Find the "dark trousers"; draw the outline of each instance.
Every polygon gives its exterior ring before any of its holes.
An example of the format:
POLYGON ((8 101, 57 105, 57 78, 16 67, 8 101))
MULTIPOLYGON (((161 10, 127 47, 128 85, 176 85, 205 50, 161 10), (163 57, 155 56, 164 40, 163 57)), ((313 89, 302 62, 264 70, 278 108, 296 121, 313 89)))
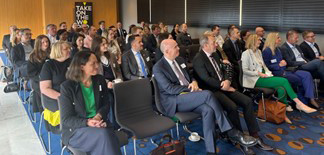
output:
POLYGON ((215 127, 217 123, 221 131, 224 132, 230 130, 232 127, 229 121, 225 115, 222 108, 217 100, 210 91, 204 90, 205 91, 192 92, 187 94, 179 95, 177 97, 177 111, 182 112, 195 112, 201 114, 202 118, 203 126, 203 131, 205 140, 206 150, 208 152, 214 152, 216 151, 215 146, 216 146, 215 141, 216 131, 215 127))
POLYGON ((238 109, 239 106, 243 108, 243 110, 244 118, 248 128, 250 134, 259 132, 260 131, 259 126, 257 122, 256 117, 254 114, 253 108, 253 104, 252 99, 245 95, 237 91, 233 92, 217 91, 214 94, 221 104, 223 108, 227 111, 228 117, 232 123, 234 127, 238 129, 243 132, 241 125, 239 116, 238 109))
POLYGON ((314 99, 314 85, 312 76, 309 72, 300 70, 295 71, 297 72, 285 72, 285 73, 284 77, 287 78, 290 83, 291 83, 292 87, 296 87, 298 88, 298 92, 296 93, 303 92, 304 97, 308 98, 309 99, 314 99))
POLYGON ((300 68, 303 70, 309 71, 312 75, 314 78, 318 78, 322 81, 324 81, 324 61, 322 61, 318 59, 315 59, 311 61, 306 64, 302 65, 300 68))
POLYGON ((121 155, 120 147, 119 146, 119 142, 114 132, 113 128, 99 128, 89 127, 85 127, 83 128, 79 128, 75 130, 72 136, 69 141, 69 146, 70 146, 83 152, 88 152, 92 155, 103 155, 107 154, 112 155, 121 155))

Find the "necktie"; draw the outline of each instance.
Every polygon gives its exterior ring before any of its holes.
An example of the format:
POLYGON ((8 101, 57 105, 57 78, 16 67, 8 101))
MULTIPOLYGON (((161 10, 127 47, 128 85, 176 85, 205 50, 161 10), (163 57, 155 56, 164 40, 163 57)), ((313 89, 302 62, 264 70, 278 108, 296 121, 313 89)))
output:
POLYGON ((138 57, 140 64, 141 69, 143 74, 146 79, 147 77, 147 72, 146 72, 144 63, 141 57, 141 56, 140 52, 137 52, 136 55, 138 57))
POLYGON ((221 82, 222 80, 222 74, 220 69, 217 63, 213 57, 212 58, 212 54, 210 57, 212 61, 214 67, 216 71, 218 77, 221 82))
POLYGON ((181 72, 177 66, 175 61, 172 62, 172 63, 175 70, 176 74, 178 74, 179 81, 184 85, 187 86, 189 85, 189 83, 181 72))

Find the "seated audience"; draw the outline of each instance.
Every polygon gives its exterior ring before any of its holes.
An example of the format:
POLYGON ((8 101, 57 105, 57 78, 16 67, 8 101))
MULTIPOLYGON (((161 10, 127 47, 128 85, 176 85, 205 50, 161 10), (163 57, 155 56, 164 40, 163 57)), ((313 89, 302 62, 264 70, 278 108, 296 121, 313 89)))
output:
POLYGON ((127 34, 126 30, 122 28, 122 23, 121 22, 117 22, 117 37, 122 37, 120 38, 125 39, 127 34))
POLYGON ((59 41, 69 41, 67 40, 68 38, 68 33, 65 29, 61 29, 57 31, 57 34, 56 39, 59 41))
POLYGON ((247 38, 251 35, 250 30, 242 30, 240 33, 240 41, 239 41, 241 49, 243 50, 241 51, 245 51, 246 50, 245 46, 247 38))
POLYGON ((90 154, 99 155, 109 154, 114 155, 121 155, 118 139, 114 133, 113 127, 109 123, 107 116, 108 111, 111 104, 109 97, 109 92, 106 85, 107 85, 104 79, 101 75, 97 75, 98 71, 98 62, 96 56, 92 53, 83 51, 76 54, 67 72, 66 76, 67 80, 61 85, 61 93, 59 98, 62 118, 61 122, 62 124, 62 141, 64 145, 70 146, 84 152, 89 152, 90 154))
POLYGON ((99 28, 96 33, 97 33, 98 36, 101 36, 103 31, 105 30, 105 21, 101 21, 97 24, 99 24, 99 28))
POLYGON ((67 23, 65 22, 61 22, 59 25, 59 30, 62 30, 63 29, 67 31, 67 23))
MULTIPOLYGON (((171 34, 167 33, 161 33, 158 37, 158 45, 160 45, 162 41, 166 39, 172 39, 172 38, 171 34)), ((161 51, 160 46, 157 48, 156 47, 155 54, 155 62, 156 62, 162 58, 163 57, 163 53, 161 51)))
POLYGON ((228 58, 228 60, 233 66, 233 70, 234 72, 232 82, 234 88, 240 90, 241 90, 241 87, 239 83, 239 76, 238 74, 240 70, 239 67, 239 62, 241 58, 242 52, 242 50, 239 44, 240 34, 239 30, 237 27, 233 26, 232 27, 229 31, 229 39, 225 40, 225 41, 223 45, 223 49, 225 53, 228 58))
POLYGON ((137 26, 133 24, 129 26, 129 29, 128 33, 125 38, 125 42, 127 45, 128 41, 129 36, 131 36, 133 32, 133 28, 137 26))
POLYGON ((158 46, 158 37, 160 33, 160 28, 157 24, 153 24, 151 27, 152 32, 147 39, 147 40, 144 44, 145 50, 146 48, 149 53, 150 51, 151 58, 154 57, 154 53, 156 49, 158 46))
POLYGON ((324 60, 324 57, 321 53, 319 47, 315 41, 315 37, 316 39, 314 32, 310 31, 304 31, 302 34, 304 40, 300 45, 300 47, 306 59, 308 59, 310 61, 317 59, 324 60))
MULTIPOLYGON (((138 35, 142 37, 142 39, 142 41, 144 41, 143 37, 141 36, 143 36, 143 29, 141 27, 135 26, 136 27, 132 27, 131 33, 126 36, 127 40, 125 40, 126 44, 124 50, 123 48, 124 52, 130 50, 131 48, 131 46, 129 42, 129 37, 132 35, 138 35)), ((146 44, 145 43, 145 42, 143 42, 144 45, 143 44, 144 48, 146 44)), ((148 38, 145 38, 145 40, 146 42, 148 38)))
POLYGON ((228 25, 227 29, 227 33, 225 37, 224 41, 228 40, 230 37, 230 30, 236 27, 234 24, 229 24, 231 25, 228 25))
POLYGON ((82 31, 80 33, 86 36, 88 34, 89 26, 90 25, 84 24, 81 25, 82 31))
POLYGON ((173 27, 173 31, 172 29, 171 34, 174 40, 177 40, 177 37, 179 33, 181 33, 179 30, 179 26, 180 28, 179 24, 175 24, 173 27))
POLYGON ((176 112, 193 112, 201 114, 202 118, 204 138, 207 154, 216 154, 216 142, 217 138, 216 133, 216 124, 218 124, 220 130, 227 133, 230 139, 243 145, 253 145, 257 142, 253 137, 245 136, 239 131, 233 128, 231 124, 225 115, 222 108, 217 100, 209 90, 201 90, 198 86, 197 82, 189 75, 183 58, 179 57, 179 48, 176 42, 172 39, 167 39, 162 42, 160 48, 164 55, 154 66, 153 73, 158 85, 160 92, 160 100, 168 116, 173 117, 176 112))
POLYGON ((59 133, 60 113, 58 108, 58 104, 57 100, 60 95, 60 87, 62 83, 66 80, 65 75, 67 71, 70 64, 70 51, 71 47, 70 47, 69 43, 60 41, 53 44, 50 55, 50 59, 46 61, 43 66, 39 76, 40 80, 40 88, 41 94, 44 99, 43 101, 44 107, 44 119, 47 124, 46 126, 48 131, 50 131, 56 134, 59 133))
POLYGON ((293 30, 289 30, 286 35, 287 41, 281 46, 281 50, 283 57, 283 58, 287 63, 287 67, 296 67, 299 69, 303 70, 308 71, 312 74, 313 78, 319 78, 322 84, 324 80, 324 62, 319 59, 307 60, 309 59, 305 58, 300 48, 297 44, 299 35, 297 31, 293 30))
POLYGON ((57 32, 57 26, 53 24, 49 24, 46 26, 47 34, 46 36, 50 39, 51 46, 52 45, 57 42, 57 36, 56 38, 57 32))
MULTIPOLYGON (((227 113, 228 118, 232 123, 235 128, 243 132, 238 111, 238 107, 242 107, 245 121, 249 130, 249 134, 258 140, 258 146, 263 150, 272 150, 273 148, 263 142, 258 133, 260 129, 255 116, 253 108, 253 103, 252 99, 236 90, 231 86, 232 74, 232 67, 228 64, 224 64, 216 53, 216 50, 218 45, 215 38, 213 34, 204 34, 200 39, 201 52, 197 53, 193 61, 194 74, 200 88, 205 89, 212 91, 219 102, 227 113)), ((253 150, 243 150, 248 151, 253 152, 253 150)))
POLYGON ((91 51, 93 51, 95 54, 99 59, 100 64, 99 67, 99 73, 103 75, 105 78, 107 82, 109 90, 110 89, 112 89, 112 85, 115 80, 118 79, 117 81, 122 81, 122 75, 120 67, 116 58, 115 54, 110 51, 109 52, 109 47, 107 39, 103 37, 95 37, 93 41, 93 45, 91 51))
POLYGON ((11 58, 14 69, 18 69, 19 73, 21 77, 27 77, 27 61, 31 52, 33 51, 34 45, 34 40, 30 38, 32 34, 30 29, 28 28, 24 28, 19 31, 19 35, 21 36, 21 43, 20 43, 12 48, 10 54, 11 54, 11 58))
POLYGON ((278 76, 285 77, 289 81, 293 88, 297 88, 298 92, 299 93, 303 93, 302 96, 303 96, 310 100, 310 103, 317 108, 319 108, 319 106, 314 99, 314 88, 313 79, 310 73, 306 71, 298 70, 290 70, 286 68, 287 64, 285 60, 283 60, 281 52, 279 48, 281 44, 281 39, 278 32, 272 32, 268 34, 264 47, 262 54, 264 62, 269 70, 271 71, 274 76, 278 76))
POLYGON ((163 28, 163 33, 169 33, 168 28, 168 26, 166 24, 163 28))
POLYGON ((264 45, 264 44, 266 40, 264 37, 265 33, 265 31, 263 27, 261 26, 256 26, 255 31, 256 35, 258 36, 261 41, 261 43, 259 47, 259 48, 262 52, 264 45))
POLYGON ((79 33, 75 33, 75 34, 72 39, 72 45, 71 56, 69 57, 73 58, 75 54, 81 51, 90 51, 90 49, 85 47, 84 46, 84 41, 85 37, 84 35, 79 33))
MULTIPOLYGON (((256 34, 251 34, 247 40, 246 45, 247 50, 242 53, 242 59, 241 57, 242 62, 243 78, 243 87, 250 88, 259 87, 268 88, 272 88, 277 90, 278 96, 281 102, 285 103, 288 107, 287 94, 296 104, 296 108, 305 112, 306 113, 311 113, 317 110, 310 108, 300 101, 289 83, 287 79, 280 77, 273 77, 272 72, 268 69, 263 60, 261 52, 259 48, 261 41, 256 34)), ((290 124, 292 123, 286 115, 285 121, 290 124)))
POLYGON ((131 45, 131 49, 122 55, 122 70, 125 80, 131 80, 143 78, 151 77, 152 73, 151 72, 152 67, 152 63, 149 55, 147 51, 143 50, 143 48, 142 37, 138 35, 131 35, 129 39, 129 44, 131 45))
POLYGON ((181 26, 181 32, 182 33, 178 34, 177 39, 178 40, 176 40, 179 46, 187 46, 192 45, 192 42, 191 35, 187 32, 188 30, 187 24, 183 23, 181 26))
POLYGON ((120 47, 116 38, 115 39, 115 34, 113 30, 111 29, 107 29, 109 30, 105 32, 104 31, 102 36, 108 40, 108 50, 110 54, 111 52, 112 56, 114 56, 118 63, 119 66, 121 63, 121 57, 122 53, 120 47))
POLYGON ((49 57, 51 48, 50 47, 50 42, 48 37, 44 35, 40 35, 36 38, 35 43, 35 47, 31 54, 30 53, 29 59, 27 65, 27 75, 31 82, 31 87, 33 90, 33 98, 31 99, 33 108, 33 112, 43 112, 43 109, 41 101, 41 96, 39 84, 40 81, 39 76, 46 59, 50 58, 49 57))
POLYGON ((78 29, 77 31, 78 27, 78 24, 74 22, 71 26, 70 30, 68 32, 68 42, 72 42, 72 39, 75 34, 78 33, 78 29))
MULTIPOLYGON (((160 21, 159 23, 158 21, 158 25, 160 32, 160 33, 164 33, 164 27, 165 27, 164 23, 160 21)), ((153 31, 153 30, 152 29, 152 31, 153 31)))
POLYGON ((7 57, 8 58, 10 58, 10 52, 12 47, 16 45, 14 44, 18 43, 17 41, 16 43, 16 38, 15 35, 17 34, 16 31, 17 28, 16 25, 12 25, 8 28, 10 29, 10 34, 7 34, 3 36, 2 45, 3 50, 4 50, 7 57), (12 42, 12 39, 14 41, 12 42), (13 44, 11 43, 13 43, 15 43, 13 44))
POLYGON ((96 28, 94 26, 90 26, 89 31, 88 29, 88 33, 89 34, 85 35, 84 43, 84 47, 91 49, 91 44, 93 39, 96 35, 96 28))
POLYGON ((224 40, 222 36, 220 34, 220 30, 221 30, 219 25, 213 25, 211 29, 211 31, 216 40, 215 40, 218 45, 218 46, 222 48, 223 44, 224 44, 224 40))

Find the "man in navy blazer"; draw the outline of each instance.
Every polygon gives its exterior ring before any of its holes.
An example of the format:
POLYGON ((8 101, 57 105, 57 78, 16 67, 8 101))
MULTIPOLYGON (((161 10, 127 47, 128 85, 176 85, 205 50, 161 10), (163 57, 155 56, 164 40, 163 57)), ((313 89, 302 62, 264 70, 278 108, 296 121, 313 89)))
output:
POLYGON ((320 78, 321 82, 323 82, 324 80, 324 61, 318 60, 320 59, 315 59, 310 61, 305 57, 300 48, 297 44, 299 36, 297 31, 293 30, 289 30, 286 35, 287 41, 281 46, 281 50, 283 57, 286 61, 287 63, 287 67, 298 67, 298 69, 305 70, 310 72, 314 78, 320 78))
POLYGON ((304 55, 307 59, 311 61, 312 60, 317 59, 324 60, 324 55, 323 57, 320 51, 319 47, 315 41, 315 36, 314 32, 310 31, 304 31, 302 34, 304 40, 300 45, 300 47, 304 55))
POLYGON ((227 132, 230 139, 243 145, 255 145, 256 141, 253 137, 245 136, 239 131, 233 128, 227 117, 225 115, 222 108, 219 104, 217 100, 209 90, 201 90, 198 86, 197 82, 188 74, 186 65, 184 59, 178 57, 179 53, 179 48, 176 42, 172 39, 167 39, 162 42, 160 48, 164 55, 153 67, 153 73, 158 85, 160 92, 160 99, 163 106, 169 116, 174 116, 176 112, 195 112, 201 114, 203 123, 203 129, 207 154, 215 154, 216 152, 215 145, 216 147, 216 131, 215 127, 217 122, 221 132, 227 132))

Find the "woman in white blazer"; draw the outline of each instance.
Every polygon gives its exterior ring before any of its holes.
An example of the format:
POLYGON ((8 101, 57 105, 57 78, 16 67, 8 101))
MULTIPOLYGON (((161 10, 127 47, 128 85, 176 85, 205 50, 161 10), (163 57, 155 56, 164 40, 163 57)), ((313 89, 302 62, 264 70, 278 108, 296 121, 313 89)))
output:
MULTIPOLYGON (((280 101, 284 103, 288 106, 287 99, 287 95, 296 103, 296 108, 305 112, 306 113, 311 113, 317 111, 309 107, 304 104, 298 99, 296 94, 289 83, 287 79, 282 77, 273 77, 271 72, 266 66, 263 60, 261 52, 259 49, 260 41, 256 34, 254 34, 249 36, 246 43, 246 48, 247 50, 243 52, 241 57, 243 73, 243 87, 249 88, 260 87, 276 89, 278 93, 278 98, 280 98, 280 101), (284 88, 285 90, 278 88, 280 87, 284 88)), ((285 121, 290 124, 292 123, 287 116, 285 121)))

